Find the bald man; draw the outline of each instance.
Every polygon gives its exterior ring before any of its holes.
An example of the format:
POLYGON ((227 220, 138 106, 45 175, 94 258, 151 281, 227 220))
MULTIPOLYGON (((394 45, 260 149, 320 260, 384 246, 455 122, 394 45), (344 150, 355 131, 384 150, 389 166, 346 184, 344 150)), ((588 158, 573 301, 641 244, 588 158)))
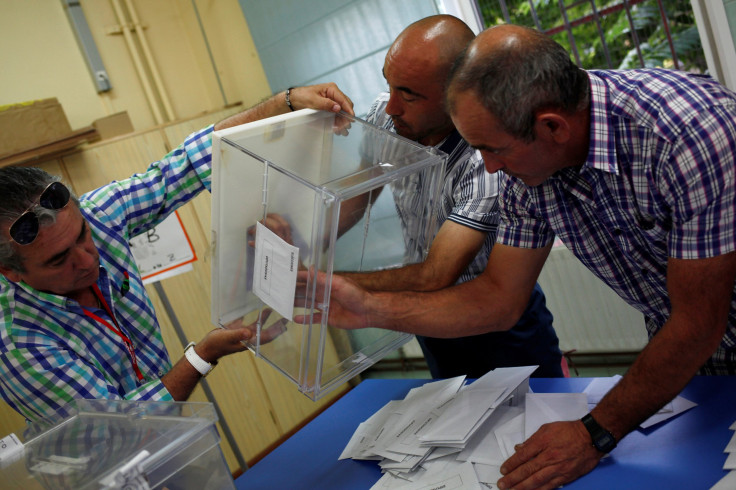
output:
POLYGON ((736 375, 736 95, 708 77, 662 69, 584 71, 574 65, 564 48, 538 31, 508 24, 486 30, 473 41, 451 73, 446 99, 453 122, 470 145, 481 152, 488 172, 504 172, 498 238, 484 272, 474 280, 433 293, 374 293, 338 279, 331 284, 329 324, 349 328, 372 326, 424 334, 440 333, 451 320, 467 332, 500 330, 516 319, 542 268, 556 235, 596 275, 646 316, 650 341, 618 384, 581 420, 546 424, 521 445, 501 467, 500 489, 553 489, 592 470, 619 441, 678 394, 694 375, 736 375))
MULTIPOLYGON (((455 16, 437 15, 419 20, 406 28, 396 39, 386 55, 383 72, 391 92, 379 95, 369 111, 367 121, 424 145, 433 146, 449 155, 438 216, 439 230, 432 242, 428 256, 424 262, 396 269, 360 274, 344 274, 368 289, 378 291, 432 291, 470 280, 483 271, 495 239, 498 222, 498 176, 487 173, 479 156, 459 134, 444 107, 445 80, 455 59, 474 37, 469 27, 455 16)), ((561 358, 557 337, 552 325, 552 315, 546 307, 544 295, 540 287, 535 285, 529 303, 519 321, 508 330, 458 338, 417 337, 433 377, 446 378, 461 375, 477 378, 497 367, 529 365, 540 365, 532 376, 543 377, 562 377, 561 358)), ((458 322, 450 321, 444 327, 444 337, 456 336, 458 322)), ((393 189, 398 208, 411 206, 397 189, 393 189)))

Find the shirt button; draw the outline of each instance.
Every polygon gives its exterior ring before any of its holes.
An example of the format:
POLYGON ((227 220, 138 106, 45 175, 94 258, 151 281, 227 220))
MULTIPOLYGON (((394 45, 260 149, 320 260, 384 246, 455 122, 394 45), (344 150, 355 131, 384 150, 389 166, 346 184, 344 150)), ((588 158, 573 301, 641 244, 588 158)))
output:
POLYGON ((615 236, 620 236, 622 233, 621 229, 617 228, 615 228, 613 232, 615 236))
POLYGON ((164 374, 164 372, 162 371, 158 371, 158 373, 157 373, 159 378, 163 376, 164 374))

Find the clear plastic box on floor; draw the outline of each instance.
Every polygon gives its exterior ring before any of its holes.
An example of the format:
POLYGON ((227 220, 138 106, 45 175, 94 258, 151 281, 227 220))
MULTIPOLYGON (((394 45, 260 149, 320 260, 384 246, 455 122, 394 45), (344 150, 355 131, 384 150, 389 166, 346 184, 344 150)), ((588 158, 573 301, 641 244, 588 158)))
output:
POLYGON ((213 133, 212 217, 213 262, 212 277, 212 322, 223 327, 233 322, 257 325, 257 334, 248 347, 294 382, 313 401, 366 369, 413 337, 407 334, 373 328, 347 331, 329 327, 325 315, 321 321, 294 323, 293 317, 329 308, 329 289, 333 272, 350 271, 365 272, 402 266, 424 260, 436 228, 436 208, 447 156, 348 115, 318 111, 302 110, 213 133), (297 272, 312 268, 327 273, 327 290, 317 298, 314 279, 296 281, 297 272))
POLYGON ((220 440, 215 424, 217 419, 213 405, 209 403, 112 400, 76 400, 51 417, 31 424, 22 436, 23 448, 0 462, 0 488, 39 489, 116 489, 120 488, 141 489, 234 489, 235 485, 219 445, 220 440))

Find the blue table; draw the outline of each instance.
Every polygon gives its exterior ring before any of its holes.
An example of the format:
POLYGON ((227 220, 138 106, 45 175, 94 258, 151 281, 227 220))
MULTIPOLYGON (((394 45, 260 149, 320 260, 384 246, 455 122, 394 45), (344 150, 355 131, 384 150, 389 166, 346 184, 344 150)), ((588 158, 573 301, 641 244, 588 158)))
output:
MULTIPOLYGON (((646 431, 635 431, 625 438, 613 452, 590 473, 565 487, 572 489, 623 489, 656 488, 669 489, 708 489, 726 474, 722 468, 727 456, 723 451, 733 434, 729 427, 736 419, 736 376, 716 376, 712 377, 696 377, 683 391, 682 396, 697 403, 696 407, 646 431)), ((365 380, 302 429, 238 478, 235 483, 238 489, 368 489, 382 476, 376 461, 337 460, 359 424, 392 399, 403 399, 409 390, 429 380, 365 380)), ((592 378, 561 378, 557 379, 530 379, 531 388, 536 392, 581 392, 592 378)))

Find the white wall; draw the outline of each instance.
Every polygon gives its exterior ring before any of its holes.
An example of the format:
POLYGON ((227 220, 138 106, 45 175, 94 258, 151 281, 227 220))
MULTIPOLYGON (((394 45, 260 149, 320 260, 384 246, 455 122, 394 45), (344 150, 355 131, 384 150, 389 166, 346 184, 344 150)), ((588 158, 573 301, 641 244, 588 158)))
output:
POLYGON ((221 108, 227 103, 241 102, 248 107, 271 93, 246 22, 237 0, 154 0, 81 0, 82 9, 112 84, 112 90, 98 94, 61 0, 0 0, 0 106, 56 96, 61 103, 73 129, 89 126, 96 119, 122 111, 128 112, 136 130, 144 130, 158 124, 151 110, 129 46, 120 30, 121 24, 115 13, 115 5, 133 5, 144 30, 153 60, 172 105, 175 118, 183 119, 221 108))
POLYGON ((539 278, 539 283, 545 293, 547 305, 554 317, 554 327, 560 341, 560 347, 563 352, 573 350, 578 353, 627 352, 635 352, 641 350, 647 342, 647 335, 643 315, 625 302, 610 288, 594 275, 564 246, 557 246, 552 249, 539 278))
POLYGON ((736 90, 736 0, 691 0, 692 5, 706 58, 710 74, 732 90, 736 90))
POLYGON ((381 73, 386 52, 396 36, 409 24, 416 20, 440 12, 434 0, 271 0, 267 2, 260 0, 239 0, 247 21, 270 85, 274 92, 293 86, 325 82, 336 82, 354 101, 356 115, 365 115, 376 95, 387 88, 381 73))

